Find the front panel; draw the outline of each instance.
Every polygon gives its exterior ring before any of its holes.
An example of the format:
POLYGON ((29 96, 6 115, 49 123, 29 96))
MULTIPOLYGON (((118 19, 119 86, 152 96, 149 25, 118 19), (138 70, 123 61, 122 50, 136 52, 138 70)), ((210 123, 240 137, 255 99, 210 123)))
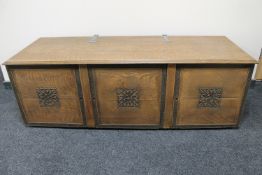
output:
POLYGON ((9 74, 11 77, 14 88, 16 90, 16 94, 20 104, 21 109, 24 113, 25 119, 28 124, 45 125, 64 124, 69 125, 83 125, 83 119, 78 91, 78 87, 76 81, 76 76, 77 68, 49 67, 44 67, 40 68, 34 67, 9 67, 9 74))
POLYGON ((122 66, 100 66, 89 68, 91 82, 92 94, 94 99, 97 123, 98 126, 111 127, 109 126, 124 127, 135 127, 139 126, 152 127, 159 127, 162 121, 161 118, 163 114, 163 108, 165 87, 166 67, 164 66, 122 66))
POLYGON ((31 125, 40 125, 47 126, 62 125, 96 127, 127 128, 180 128, 237 126, 252 69, 251 65, 168 65, 148 65, 86 65, 79 68, 72 66, 9 66, 8 71, 15 90, 20 107, 26 122, 31 125), (81 103, 83 93, 85 103, 81 103), (88 117, 87 123, 85 117, 87 111, 88 117))
POLYGON ((175 121, 176 126, 216 126, 222 125, 236 126, 238 123, 242 102, 244 97, 245 91, 249 76, 250 68, 247 66, 222 66, 219 65, 215 66, 192 66, 194 67, 187 66, 182 66, 179 68, 178 79, 179 80, 177 90, 175 121))

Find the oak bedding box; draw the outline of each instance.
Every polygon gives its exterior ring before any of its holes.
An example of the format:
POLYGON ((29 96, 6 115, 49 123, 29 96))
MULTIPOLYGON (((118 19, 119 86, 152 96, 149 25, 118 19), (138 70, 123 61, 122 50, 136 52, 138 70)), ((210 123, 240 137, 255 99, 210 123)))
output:
POLYGON ((228 39, 222 36, 143 36, 131 37, 123 36, 101 37, 95 36, 93 37, 73 37, 41 38, 36 41, 4 63, 7 68, 25 124, 32 126, 65 127, 104 128, 125 128, 158 129, 193 128, 215 128, 238 127, 254 65, 257 62, 228 39))

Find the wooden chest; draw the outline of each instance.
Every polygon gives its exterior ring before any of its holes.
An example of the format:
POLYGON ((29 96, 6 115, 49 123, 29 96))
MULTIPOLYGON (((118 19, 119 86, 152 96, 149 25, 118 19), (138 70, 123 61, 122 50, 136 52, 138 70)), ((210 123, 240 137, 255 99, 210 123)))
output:
POLYGON ((153 128, 157 129, 186 128, 214 128, 237 127, 243 110, 245 97, 248 89, 254 65, 256 61, 225 37, 216 36, 212 37, 152 36, 146 37, 76 37, 54 38, 41 38, 23 50, 12 58, 5 62, 22 115, 26 124, 32 126, 76 127, 95 128, 153 128))

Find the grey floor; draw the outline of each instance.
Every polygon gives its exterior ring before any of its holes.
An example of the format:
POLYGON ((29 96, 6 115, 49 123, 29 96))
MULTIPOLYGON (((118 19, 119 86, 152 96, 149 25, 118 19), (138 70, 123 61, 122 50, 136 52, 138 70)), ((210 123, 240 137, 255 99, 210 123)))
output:
POLYGON ((52 175, 58 174, 65 175, 70 174, 74 175, 99 174, 104 175, 147 174, 154 175, 185 174, 204 175, 221 174, 251 175, 262 174, 262 83, 260 83, 254 88, 249 91, 245 110, 245 114, 239 129, 203 130, 170 130, 166 131, 150 130, 95 130, 73 129, 45 128, 37 128, 25 127, 23 123, 13 94, 11 90, 6 90, 0 85, 0 175, 43 175, 41 174, 52 175))

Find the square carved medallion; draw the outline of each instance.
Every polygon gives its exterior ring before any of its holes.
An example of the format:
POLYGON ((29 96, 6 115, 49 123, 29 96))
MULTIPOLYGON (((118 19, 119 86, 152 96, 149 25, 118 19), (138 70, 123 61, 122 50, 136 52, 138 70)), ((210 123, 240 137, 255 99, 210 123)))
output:
POLYGON ((199 95, 199 100, 198 107, 203 108, 219 108, 222 96, 223 90, 222 88, 200 88, 199 91, 200 97, 199 95))
POLYGON ((118 107, 139 107, 139 93, 137 89, 120 88, 119 87, 116 91, 117 95, 117 101, 118 107))
POLYGON ((58 94, 56 88, 37 88, 36 91, 37 95, 39 99, 39 103, 41 107, 56 107, 60 105, 58 94))

